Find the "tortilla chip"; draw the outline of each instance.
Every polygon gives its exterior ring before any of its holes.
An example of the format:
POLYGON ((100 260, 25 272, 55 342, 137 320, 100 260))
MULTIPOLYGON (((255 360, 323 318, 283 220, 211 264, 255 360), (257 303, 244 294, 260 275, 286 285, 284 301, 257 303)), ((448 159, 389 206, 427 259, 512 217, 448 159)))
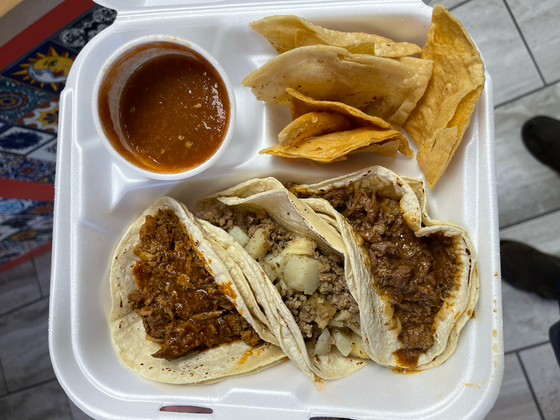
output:
POLYGON ((345 115, 351 121, 356 125, 360 127, 377 127, 385 129, 390 128, 390 124, 382 119, 377 117, 366 114, 358 109, 340 102, 315 100, 302 94, 296 90, 291 88, 286 88, 287 93, 292 96, 290 105, 292 121, 309 112, 323 111, 334 112, 345 115))
POLYGON ((417 158, 431 190, 443 174, 461 142, 484 86, 484 66, 479 53, 465 29, 443 6, 436 5, 433 12, 432 25, 429 31, 425 47, 419 57, 433 60, 433 75, 424 95, 405 123, 403 127, 419 147, 417 158))
POLYGON ((376 154, 392 158, 396 158, 400 145, 400 141, 388 140, 383 142, 370 145, 370 146, 363 147, 349 153, 349 154, 360 153, 367 153, 376 154))
POLYGON ((298 47, 321 44, 345 48, 352 53, 361 54, 369 54, 381 57, 396 58, 415 54, 421 51, 420 47, 414 44, 405 42, 395 42, 390 39, 376 35, 364 33, 341 32, 333 30, 329 30, 313 24, 300 17, 292 15, 278 15, 269 17, 249 23, 249 26, 258 33, 262 34, 272 45, 275 50, 280 54, 298 47))
POLYGON ((345 49, 331 46, 318 45, 296 48, 271 59, 264 65, 247 76, 241 83, 250 88, 257 99, 272 104, 290 105, 291 97, 285 90, 289 87, 316 100, 326 100, 344 103, 360 110, 367 108, 367 114, 379 117, 388 122, 395 128, 399 129, 424 93, 431 76, 432 64, 430 60, 407 57, 396 60, 361 54, 351 54, 345 49))
POLYGON ((351 128, 351 122, 345 116, 336 113, 322 112, 311 112, 301 116, 293 121, 280 132, 278 136, 279 142, 283 147, 288 147, 301 140, 311 137, 327 134, 338 131, 344 131, 351 128))
MULTIPOLYGON (((322 163, 329 163, 340 160, 345 160, 347 154, 372 145, 378 143, 387 142, 391 140, 396 142, 400 145, 396 149, 400 149, 406 141, 406 146, 408 149, 408 143, 403 135, 399 132, 395 130, 380 130, 372 128, 359 128, 354 130, 333 133, 308 139, 288 147, 277 145, 260 151, 259 154, 270 154, 283 157, 292 158, 305 158, 322 163)), ((388 150, 388 147, 378 149, 384 151, 388 150)), ((369 152, 374 149, 365 149, 364 151, 369 152)), ((410 154, 413 152, 409 148, 410 154)))

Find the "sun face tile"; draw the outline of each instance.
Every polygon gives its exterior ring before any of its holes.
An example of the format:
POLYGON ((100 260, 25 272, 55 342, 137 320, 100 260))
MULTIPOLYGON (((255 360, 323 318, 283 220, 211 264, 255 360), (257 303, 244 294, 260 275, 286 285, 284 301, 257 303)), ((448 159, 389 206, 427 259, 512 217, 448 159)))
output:
POLYGON ((58 93, 64 88, 68 74, 76 56, 76 52, 50 41, 47 41, 41 44, 10 67, 6 68, 2 73, 4 77, 8 77, 29 85, 49 92, 58 93))

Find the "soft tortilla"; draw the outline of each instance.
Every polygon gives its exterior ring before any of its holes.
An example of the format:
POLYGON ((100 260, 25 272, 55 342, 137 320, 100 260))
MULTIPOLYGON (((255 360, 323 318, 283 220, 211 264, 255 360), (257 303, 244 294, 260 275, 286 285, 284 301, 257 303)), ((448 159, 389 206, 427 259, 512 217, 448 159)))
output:
MULTIPOLYGON (((420 356, 415 370, 422 370, 440 365, 455 351, 459 333, 467 321, 471 317, 479 295, 477 261, 474 248, 466 231, 457 225, 429 218, 426 209, 426 190, 422 181, 410 178, 402 178, 386 168, 375 166, 351 174, 310 185, 298 185, 291 188, 292 191, 302 193, 324 193, 336 188, 347 187, 355 188, 366 187, 381 191, 400 200, 400 206, 405 221, 418 237, 439 232, 454 239, 454 250, 460 262, 461 267, 456 277, 455 286, 448 292, 443 305, 435 319, 436 326, 435 343, 428 351, 420 356)), ((370 261, 367 251, 360 245, 363 241, 342 215, 341 215, 324 199, 311 198, 302 200, 316 212, 336 221, 337 228, 341 233, 350 257, 351 266, 356 284, 362 318, 367 323, 362 323, 362 333, 366 352, 375 361, 385 366, 402 368, 394 354, 400 347, 400 322, 394 319, 394 308, 380 296, 369 271, 370 261)))
MULTIPOLYGON (((353 335, 356 350, 347 357, 342 356, 335 347, 328 354, 320 356, 312 356, 312 349, 308 349, 296 321, 273 284, 268 278, 258 263, 229 235, 223 230, 203 220, 199 220, 199 224, 204 233, 233 257, 246 274, 253 279, 251 286, 258 302, 269 318, 272 330, 287 356, 312 380, 318 377, 325 379, 337 379, 348 375, 360 369, 369 362, 363 358, 366 353, 360 351, 362 346, 358 335, 353 335)), ((331 226, 323 222, 320 217, 293 195, 275 178, 250 180, 201 200, 197 205, 197 213, 213 205, 217 200, 228 206, 238 206, 254 211, 262 208, 279 224, 286 229, 297 234, 314 240, 321 249, 327 252, 345 255, 345 267, 349 266, 345 252, 345 246, 339 233, 331 226)), ((350 290, 353 296, 354 284, 351 271, 344 274, 350 290)))
POLYGON ((198 352, 170 361, 150 356, 160 348, 158 343, 147 340, 141 317, 132 310, 128 301, 128 295, 136 289, 136 281, 132 270, 138 258, 133 252, 139 236, 139 232, 147 215, 155 215, 159 209, 169 208, 176 213, 198 247, 200 258, 206 262, 208 271, 213 275, 215 281, 262 338, 269 341, 276 342, 267 325, 267 320, 264 315, 254 316, 260 310, 254 302, 251 309, 241 296, 245 295, 236 284, 245 282, 244 278, 235 278, 236 273, 228 269, 212 248, 196 225, 193 217, 181 204, 169 197, 163 197, 148 207, 141 216, 128 230, 118 245, 112 258, 111 280, 112 309, 109 320, 113 343, 117 353, 124 364, 135 372, 146 378, 161 382, 177 384, 212 382, 235 376, 256 372, 285 360, 285 355, 280 348, 267 342, 254 348, 240 341, 222 345, 203 352, 198 352))

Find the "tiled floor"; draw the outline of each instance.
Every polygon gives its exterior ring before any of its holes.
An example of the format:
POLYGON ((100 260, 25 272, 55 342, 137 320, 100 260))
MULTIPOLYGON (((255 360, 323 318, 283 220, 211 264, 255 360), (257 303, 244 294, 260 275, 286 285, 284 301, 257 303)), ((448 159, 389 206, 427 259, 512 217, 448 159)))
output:
MULTIPOLYGON (((560 118, 560 0, 442 0, 444 4, 462 21, 481 50, 494 84, 496 136, 496 159, 501 237, 526 242, 546 252, 560 256, 560 176, 537 161, 525 150, 520 137, 520 129, 524 121, 534 115, 543 114, 560 118)), ((0 274, 0 419, 79 419, 89 418, 70 402, 56 380, 48 357, 47 334, 50 252, 0 274)), ((560 317, 557 304, 516 290, 504 284, 503 291, 505 351, 505 373, 501 393, 487 420, 560 420, 560 371, 548 339, 548 327, 560 317)))

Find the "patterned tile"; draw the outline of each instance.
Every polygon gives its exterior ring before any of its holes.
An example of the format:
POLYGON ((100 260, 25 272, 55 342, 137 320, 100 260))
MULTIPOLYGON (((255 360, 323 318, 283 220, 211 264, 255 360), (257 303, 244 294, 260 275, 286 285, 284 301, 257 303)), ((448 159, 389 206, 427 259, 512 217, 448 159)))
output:
POLYGON ((104 29, 112 24, 116 18, 117 14, 115 10, 110 9, 100 6, 94 6, 89 11, 61 30, 52 38, 66 47, 79 51, 96 35, 104 29))
POLYGON ((8 122, 4 121, 0 119, 0 132, 5 128, 8 126, 8 122))
POLYGON ((8 269, 0 273, 0 315, 4 314, 8 312, 40 298, 41 294, 34 264, 29 260, 8 269))
POLYGON ((557 0, 541 0, 537 1, 517 0, 506 0, 517 23, 529 47, 546 82, 549 83, 560 80, 560 56, 557 52, 560 48, 560 25, 557 24, 560 20, 560 2, 557 0))
POLYGON ((48 348, 48 318, 49 302, 46 298, 0 318, 0 358, 2 362, 9 391, 13 392, 32 385, 55 378, 50 359, 48 348))
POLYGON ((540 346, 520 352, 520 356, 527 373, 529 380, 534 391, 545 420, 558 420, 560 413, 560 367, 556 359, 551 344, 545 344, 540 346))
POLYGON ((20 155, 25 155, 42 145, 56 138, 55 134, 20 126, 13 126, 0 133, 0 152, 14 153, 20 155))
POLYGON ((50 98, 51 94, 28 86, 11 79, 0 77, 0 118, 6 121, 10 121, 14 122, 24 115, 30 112, 42 103, 50 98))
POLYGON ((521 140, 521 128, 525 121, 536 115, 546 115, 560 119, 560 83, 551 86, 495 109, 495 127, 497 186, 500 226, 509 226, 539 215, 545 214, 560 208, 560 178, 557 173, 534 158, 527 150, 521 140))
POLYGON ((45 144, 27 155, 28 158, 31 158, 56 163, 57 141, 58 140, 54 140, 45 144))
POLYGON ((7 153, 0 153, 0 178, 43 183, 54 183, 55 169, 55 162, 43 161, 35 159, 31 159, 7 153))
POLYGON ((485 62, 486 69, 491 75, 494 87, 494 103, 498 105, 544 85, 516 27, 502 0, 472 0, 453 9, 452 14, 461 21, 477 45, 480 50, 485 62))
POLYGON ((56 133, 58 132, 59 101, 58 96, 57 98, 41 103, 37 108, 21 117, 17 122, 18 124, 36 128, 45 131, 56 133))
POLYGON ((486 418, 486 420, 541 420, 536 404, 532 397, 531 392, 516 354, 511 354, 504 356, 505 368, 502 386, 497 400, 494 406, 486 418))
POLYGON ((58 93, 63 89, 70 69, 76 56, 76 52, 51 41, 46 41, 35 48, 15 63, 2 71, 2 75, 49 92, 58 93))
POLYGON ((15 199, 9 198, 4 198, 0 197, 0 223, 7 218, 25 211, 28 208, 35 205, 36 201, 32 200, 15 199))
POLYGON ((48 251, 34 257, 33 259, 42 294, 44 296, 50 295, 50 284, 52 255, 52 251, 48 251))
POLYGON ((0 242, 0 264, 11 260, 17 257, 51 242, 52 238, 52 217, 46 217, 38 216, 33 219, 33 224, 27 228, 21 229, 7 237, 0 242))
POLYGON ((72 415, 66 394, 57 381, 54 381, 0 398, 0 412, 3 420, 39 419, 42 420, 72 420, 72 415))

